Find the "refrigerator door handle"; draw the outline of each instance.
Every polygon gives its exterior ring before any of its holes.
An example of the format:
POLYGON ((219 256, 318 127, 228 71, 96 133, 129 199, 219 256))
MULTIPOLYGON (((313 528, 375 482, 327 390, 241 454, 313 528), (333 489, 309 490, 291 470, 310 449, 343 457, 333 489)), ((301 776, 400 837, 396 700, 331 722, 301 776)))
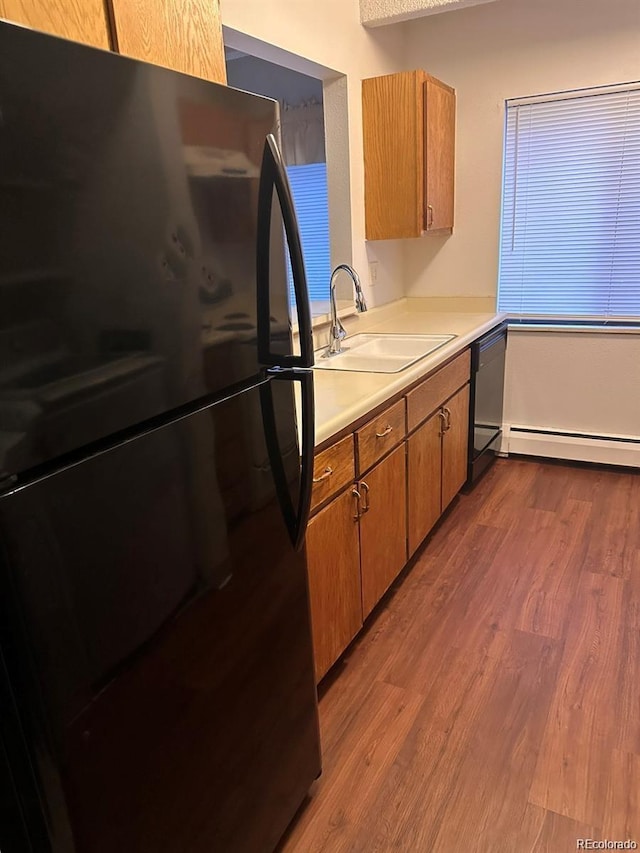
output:
POLYGON ((305 368, 312 367, 314 362, 310 306, 299 231, 289 183, 282 158, 273 134, 268 134, 265 143, 260 178, 258 201, 257 250, 257 312, 258 354, 261 364, 269 366, 296 367, 305 368), (301 355, 273 353, 271 349, 270 263, 271 218, 274 186, 280 203, 291 264, 299 330, 301 355))
POLYGON ((301 428, 300 433, 301 453, 301 472, 297 506, 295 508, 289 489, 281 449, 279 444, 271 381, 260 386, 260 396, 266 444, 278 499, 291 541, 295 550, 299 550, 303 545, 310 511, 314 461, 314 397, 313 374, 311 370, 284 369, 276 368, 268 371, 269 378, 273 381, 299 382, 301 391, 301 428))

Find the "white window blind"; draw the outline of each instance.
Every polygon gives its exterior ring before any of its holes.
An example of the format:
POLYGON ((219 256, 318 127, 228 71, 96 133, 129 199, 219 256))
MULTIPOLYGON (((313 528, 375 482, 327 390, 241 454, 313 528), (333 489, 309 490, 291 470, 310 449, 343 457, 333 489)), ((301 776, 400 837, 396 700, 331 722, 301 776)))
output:
MULTIPOLYGON (((326 162, 301 165, 287 166, 287 172, 292 192, 300 233, 310 301, 328 301, 330 277, 331 272, 326 162)), ((293 284, 290 266, 287 267, 290 304, 294 304, 293 284)))
POLYGON ((507 112, 498 309, 524 315, 587 316, 593 318, 640 316, 640 83, 625 87, 507 102, 507 112))

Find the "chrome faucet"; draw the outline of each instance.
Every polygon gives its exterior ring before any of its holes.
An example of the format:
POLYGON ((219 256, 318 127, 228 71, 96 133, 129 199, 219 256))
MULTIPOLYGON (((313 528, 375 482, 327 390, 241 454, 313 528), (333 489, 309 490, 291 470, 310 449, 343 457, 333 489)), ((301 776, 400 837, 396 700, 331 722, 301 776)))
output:
POLYGON ((346 264, 340 264, 332 271, 330 282, 330 309, 331 319, 330 332, 329 355, 337 354, 341 352, 341 344, 347 333, 338 317, 335 291, 336 279, 342 269, 351 277, 355 290, 355 304, 356 310, 360 313, 367 311, 367 307, 360 281, 358 275, 352 267, 346 264))

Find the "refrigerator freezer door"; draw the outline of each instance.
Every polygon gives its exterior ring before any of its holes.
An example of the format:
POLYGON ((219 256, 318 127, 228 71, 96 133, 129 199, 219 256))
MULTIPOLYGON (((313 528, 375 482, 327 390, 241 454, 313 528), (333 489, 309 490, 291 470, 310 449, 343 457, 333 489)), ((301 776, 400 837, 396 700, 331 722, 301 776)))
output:
MULTIPOLYGON (((77 853, 159 853, 227 851, 261 853, 272 850, 320 770, 317 715, 304 555, 294 550, 280 509, 261 420, 260 387, 255 387, 200 412, 127 442, 0 499, 2 599, 8 608, 0 635, 30 754, 51 828, 53 853, 68 853, 67 832, 71 829, 77 853)), ((297 461, 292 394, 279 397, 278 422, 291 422, 292 452, 297 461)))
MULTIPOLYGON (((2 95, 2 131, 0 135, 0 473, 18 474, 167 411, 252 384, 261 373, 257 329, 257 277, 258 201, 265 138, 278 130, 276 102, 138 61, 0 22, 0 91, 2 95)), ((272 265, 269 323, 278 331, 279 353, 291 353, 283 227, 280 215, 278 265, 272 265)))

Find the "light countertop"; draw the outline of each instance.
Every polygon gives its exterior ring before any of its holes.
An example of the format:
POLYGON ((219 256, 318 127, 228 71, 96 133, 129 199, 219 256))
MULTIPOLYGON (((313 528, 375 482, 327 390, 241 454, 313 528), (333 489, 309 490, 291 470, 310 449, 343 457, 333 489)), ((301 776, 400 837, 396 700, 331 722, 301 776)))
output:
POLYGON ((363 332, 373 332, 404 334, 455 334, 456 338, 402 372, 392 374, 370 373, 318 369, 314 370, 315 397, 315 445, 319 446, 439 366, 464 349, 477 338, 508 317, 503 313, 469 313, 420 310, 418 299, 404 300, 357 316, 344 323, 349 336, 363 332))

